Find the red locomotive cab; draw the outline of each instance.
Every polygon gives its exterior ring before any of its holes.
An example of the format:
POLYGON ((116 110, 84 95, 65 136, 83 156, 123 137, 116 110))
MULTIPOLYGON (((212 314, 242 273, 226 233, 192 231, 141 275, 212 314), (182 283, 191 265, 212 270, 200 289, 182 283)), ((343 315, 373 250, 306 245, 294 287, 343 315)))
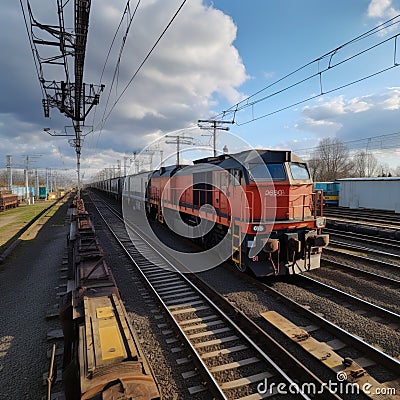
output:
MULTIPOLYGON (((234 237, 244 238, 241 248, 237 245, 233 246, 233 250, 240 249, 240 255, 232 258, 240 270, 249 268, 257 275, 266 275, 295 274, 319 267, 321 248, 327 245, 328 241, 327 235, 321 235, 321 229, 325 224, 325 219, 316 213, 317 209, 312 187, 312 181, 306 163, 301 159, 290 152, 274 151, 260 151, 257 156, 243 164, 247 180, 244 190, 245 201, 241 201, 241 213, 247 217, 238 219, 244 223, 235 223, 232 229, 234 237), (236 230, 236 225, 240 225, 236 230)), ((237 210, 233 209, 231 213, 235 214, 237 210)), ((234 239, 235 244, 239 241, 234 239)))
POLYGON ((259 163, 263 160, 256 160, 259 162, 250 162, 248 166, 249 182, 246 192, 249 210, 250 223, 258 221, 271 224, 276 220, 288 219, 289 184, 283 163, 259 163))
POLYGON ((314 202, 313 197, 312 182, 305 162, 282 162, 280 163, 267 163, 264 165, 255 165, 249 164, 249 183, 246 189, 246 197, 249 209, 249 222, 262 221, 266 223, 284 221, 314 221, 313 206, 314 202))

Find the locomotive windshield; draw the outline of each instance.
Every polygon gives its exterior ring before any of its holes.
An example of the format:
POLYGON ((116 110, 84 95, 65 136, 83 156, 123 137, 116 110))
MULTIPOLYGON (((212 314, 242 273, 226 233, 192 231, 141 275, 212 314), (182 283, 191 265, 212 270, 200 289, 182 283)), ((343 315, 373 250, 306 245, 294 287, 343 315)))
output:
POLYGON ((269 180, 278 181, 285 180, 286 176, 283 164, 272 164, 250 163, 248 169, 250 178, 254 181, 265 181, 269 180))
POLYGON ((293 179, 298 180, 305 180, 310 179, 310 177, 306 164, 296 163, 289 163, 290 171, 293 178, 293 179))

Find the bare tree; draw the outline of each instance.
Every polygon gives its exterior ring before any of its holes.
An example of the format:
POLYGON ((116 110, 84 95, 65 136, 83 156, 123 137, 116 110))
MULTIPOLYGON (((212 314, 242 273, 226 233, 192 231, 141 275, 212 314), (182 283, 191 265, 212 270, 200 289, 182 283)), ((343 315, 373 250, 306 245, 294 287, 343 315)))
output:
POLYGON ((393 174, 391 175, 398 177, 400 177, 400 165, 398 166, 394 169, 393 170, 393 174))
POLYGON ((7 174, 6 170, 1 170, 0 173, 0 187, 6 187, 8 184, 7 174))
POLYGON ((343 142, 336 138, 324 138, 320 143, 311 158, 312 162, 310 167, 312 175, 316 181, 332 181, 339 178, 343 178, 349 176, 353 166, 352 162, 349 157, 349 153, 348 149, 343 142))
POLYGON ((311 177, 313 181, 317 181, 318 173, 318 172, 320 168, 320 164, 319 160, 315 158, 310 158, 312 159, 308 160, 308 165, 311 175, 311 177))
POLYGON ((370 177, 375 174, 377 170, 377 166, 378 162, 374 155, 365 151, 359 151, 354 155, 353 160, 354 169, 353 169, 355 177, 370 177))
POLYGON ((391 171, 390 173, 390 168, 388 164, 389 163, 380 163, 377 167, 377 176, 380 177, 388 177, 392 176, 391 171))

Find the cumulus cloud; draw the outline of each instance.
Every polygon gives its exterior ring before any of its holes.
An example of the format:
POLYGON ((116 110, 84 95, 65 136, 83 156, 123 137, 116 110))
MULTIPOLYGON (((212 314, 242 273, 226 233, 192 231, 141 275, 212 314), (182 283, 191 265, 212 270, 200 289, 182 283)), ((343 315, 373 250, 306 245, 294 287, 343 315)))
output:
POLYGON ((373 18, 388 19, 392 18, 399 14, 399 11, 395 9, 392 5, 392 0, 371 0, 371 1, 368 7, 367 13, 370 18, 373 18))
MULTIPOLYGON (((170 128, 176 129, 197 120, 200 116, 208 113, 215 100, 214 95, 222 96, 230 102, 237 102, 242 96, 236 89, 247 79, 244 66, 237 50, 233 45, 236 35, 236 27, 231 18, 216 9, 204 6, 200 0, 196 0, 183 9, 144 66, 134 79, 116 108, 115 115, 119 118, 125 118, 133 124, 146 118, 154 122, 148 126, 151 131, 156 120, 162 130, 165 123, 170 128)), ((147 3, 145 7, 139 9, 128 37, 118 74, 118 86, 115 90, 116 96, 111 96, 111 105, 115 101, 121 91, 128 83, 144 58, 173 14, 177 6, 178 2, 163 2, 159 0, 147 3)), ((103 12, 101 0, 94 17, 102 27, 110 16, 103 12)), ((88 65, 94 73, 98 69, 97 62, 88 65)), ((111 72, 115 64, 109 66, 111 72)), ((108 82, 108 91, 112 82, 108 82)), ((112 36, 111 28, 108 37, 112 36)))
MULTIPOLYGON (((98 156, 102 155, 104 163, 108 162, 107 152, 116 158, 140 149, 156 136, 193 124, 198 118, 209 117, 212 108, 222 99, 233 104, 243 97, 238 88, 248 79, 242 60, 234 44, 236 36, 236 27, 232 19, 219 10, 203 4, 202 0, 191 0, 190 5, 186 4, 135 78, 133 76, 182 1, 151 0, 141 3, 126 40, 119 67, 115 68, 126 26, 126 20, 117 36, 101 81, 105 84, 105 91, 101 94, 99 107, 86 118, 86 123, 102 131, 86 138, 83 156, 96 154, 96 158, 83 159, 83 164, 101 165, 98 156), (104 122, 103 116, 108 117, 104 122)), ((8 55, 0 60, 0 76, 1 92, 0 137, 7 140, 7 146, 0 146, 0 160, 5 160, 5 154, 22 154, 16 136, 26 143, 34 141, 37 148, 46 152, 50 138, 43 133, 43 128, 48 127, 56 131, 63 131, 71 122, 62 116, 57 109, 50 109, 51 119, 44 119, 41 104, 41 93, 18 2, 10 3, 0 15, 0 22, 5 32, 18 28, 18 34, 0 37, 1 46, 8 55)), ((85 67, 84 82, 97 84, 113 37, 126 4, 125 0, 108 1, 100 0, 92 4, 85 67)), ((44 0, 32 0, 32 8, 39 22, 56 24, 57 12, 56 7, 49 7, 44 0)), ((52 141, 68 157, 74 154, 66 140, 57 138, 52 141)), ((66 26, 72 26, 69 16, 66 20, 66 26)), ((45 79, 54 79, 47 71, 45 79)))
POLYGON ((301 121, 298 122, 296 126, 299 130, 313 133, 318 137, 335 136, 345 141, 376 136, 390 133, 398 131, 398 122, 400 115, 400 88, 390 88, 385 93, 347 99, 343 96, 338 97, 314 106, 308 106, 303 108, 301 121))

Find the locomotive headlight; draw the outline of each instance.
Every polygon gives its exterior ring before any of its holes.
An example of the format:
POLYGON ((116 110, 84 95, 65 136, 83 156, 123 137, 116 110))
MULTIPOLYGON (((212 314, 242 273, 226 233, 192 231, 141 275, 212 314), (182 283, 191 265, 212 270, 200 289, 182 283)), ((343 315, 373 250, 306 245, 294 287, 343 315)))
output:
POLYGON ((317 228, 321 228, 325 227, 326 223, 326 218, 324 217, 319 217, 317 218, 316 219, 316 226, 317 228))

